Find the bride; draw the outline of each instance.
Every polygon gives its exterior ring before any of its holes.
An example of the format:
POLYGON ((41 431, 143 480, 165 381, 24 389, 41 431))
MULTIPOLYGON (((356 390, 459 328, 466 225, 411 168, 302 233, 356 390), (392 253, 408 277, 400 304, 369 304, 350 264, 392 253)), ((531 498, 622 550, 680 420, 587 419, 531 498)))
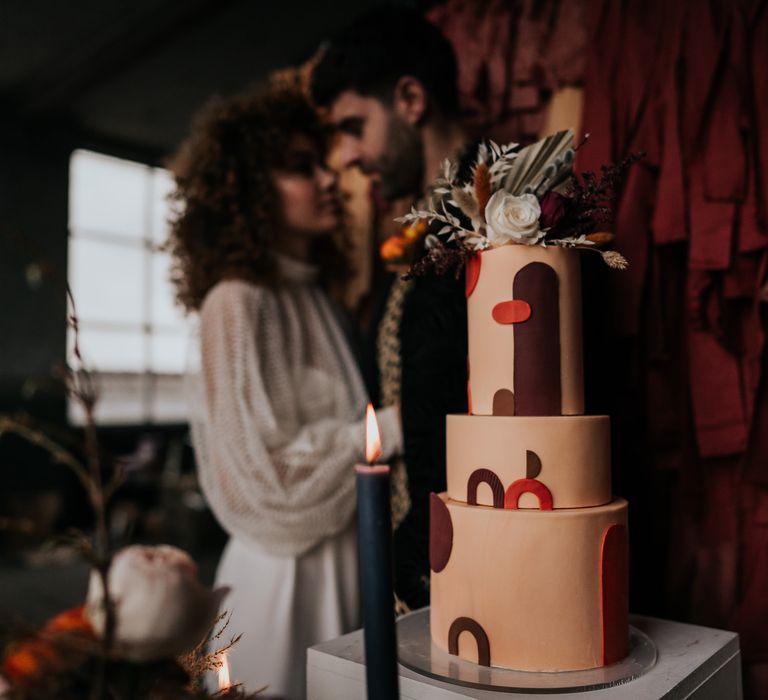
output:
MULTIPOLYGON (((365 390, 338 312, 327 291, 344 279, 344 252, 334 241, 343 219, 334 173, 325 166, 325 142, 315 114, 297 89, 271 86, 211 104, 196 118, 191 134, 174 161, 178 212, 172 224, 170 241, 178 303, 199 315, 199 369, 192 373, 192 435, 202 488, 211 508, 230 537, 217 570, 216 584, 233 588, 223 606, 232 614, 228 632, 244 635, 229 656, 232 679, 252 691, 267 685, 266 696, 304 697, 306 647, 359 627, 356 545, 354 463, 363 461, 365 390)), ((390 408, 378 412, 385 459, 401 450, 402 437, 397 410, 390 408)))

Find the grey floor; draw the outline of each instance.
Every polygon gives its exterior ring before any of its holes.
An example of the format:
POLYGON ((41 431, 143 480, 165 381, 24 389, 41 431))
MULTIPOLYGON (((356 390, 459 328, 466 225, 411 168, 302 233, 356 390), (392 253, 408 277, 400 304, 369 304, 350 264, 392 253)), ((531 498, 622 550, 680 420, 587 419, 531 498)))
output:
POLYGON ((83 603, 87 589, 88 575, 87 564, 78 562, 66 564, 52 564, 36 567, 11 564, 0 565, 0 620, 8 622, 16 621, 34 624, 39 624, 61 611, 83 603))

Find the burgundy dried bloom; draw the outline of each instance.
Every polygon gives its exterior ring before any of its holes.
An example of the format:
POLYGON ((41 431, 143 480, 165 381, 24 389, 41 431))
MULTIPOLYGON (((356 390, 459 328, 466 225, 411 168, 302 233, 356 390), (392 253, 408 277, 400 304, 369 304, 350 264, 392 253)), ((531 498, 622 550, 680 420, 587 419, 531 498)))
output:
POLYGON ((452 271, 456 279, 460 278, 462 270, 468 259, 474 255, 474 251, 460 244, 455 246, 437 242, 433 247, 429 248, 424 256, 414 263, 408 272, 401 279, 407 280, 426 276, 431 273, 442 276, 452 271))
POLYGON ((560 221, 566 213, 566 207, 570 199, 554 191, 549 191, 539 198, 539 202, 541 213, 539 220, 539 224, 542 229, 547 229, 554 228, 560 221))

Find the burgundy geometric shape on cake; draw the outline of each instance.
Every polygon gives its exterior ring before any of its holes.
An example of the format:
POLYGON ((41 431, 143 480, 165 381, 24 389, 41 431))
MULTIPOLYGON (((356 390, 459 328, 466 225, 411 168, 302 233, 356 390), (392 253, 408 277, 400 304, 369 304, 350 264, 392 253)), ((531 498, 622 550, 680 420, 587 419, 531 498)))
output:
POLYGON ((485 483, 490 487, 493 495, 493 507, 503 509, 505 496, 503 484, 499 478, 491 469, 483 468, 474 470, 467 481, 467 503, 470 505, 477 505, 477 491, 480 484, 485 483))
POLYGON ((518 509, 519 499, 523 493, 532 493, 537 496, 540 510, 553 510, 553 498, 549 489, 541 482, 535 479, 519 479, 509 486, 505 494, 504 507, 508 509, 518 509))
POLYGON ((629 651, 628 629, 629 625, 628 586, 628 540, 626 527, 622 524, 613 524, 607 528, 602 540, 601 555, 601 605, 602 627, 602 665, 608 665, 624 659, 629 651))
POLYGON ((450 513, 444 502, 434 493, 430 493, 430 541, 429 552, 431 569, 437 573, 443 570, 448 563, 452 551, 453 537, 453 528, 450 513))
POLYGON ((545 263, 533 262, 519 270, 513 279, 513 298, 527 300, 531 308, 531 317, 527 322, 514 324, 514 391, 516 399, 516 415, 535 416, 561 415, 560 321, 559 298, 559 283, 556 271, 545 263))
POLYGON ((473 292, 479 279, 481 268, 481 257, 480 253, 478 253, 469 258, 465 267, 465 294, 466 298, 469 298, 473 292))
POLYGON ((529 319, 531 315, 531 307, 526 301, 520 300, 508 300, 495 305, 492 310, 492 317, 498 323, 503 325, 523 323, 529 319))
POLYGON ((526 450, 526 475, 527 479, 536 479, 542 470, 542 465, 541 460, 535 452, 530 450, 526 450))
POLYGON ((515 395, 510 389, 499 389, 494 393, 492 409, 494 416, 515 416, 515 395))
POLYGON ((478 651, 478 664, 484 666, 490 666, 490 643, 487 635, 481 626, 474 620, 468 617, 459 617, 450 625, 448 636, 448 650, 450 654, 458 656, 459 650, 459 635, 463 632, 469 632, 474 638, 476 642, 478 651))

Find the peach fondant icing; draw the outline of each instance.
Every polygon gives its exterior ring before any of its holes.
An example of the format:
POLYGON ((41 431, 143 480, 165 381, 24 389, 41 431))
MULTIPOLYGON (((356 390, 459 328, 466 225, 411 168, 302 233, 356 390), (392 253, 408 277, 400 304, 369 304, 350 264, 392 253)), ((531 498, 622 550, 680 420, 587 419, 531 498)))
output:
MULTIPOLYGON (((470 392, 471 396, 471 413, 475 415, 493 415, 494 394, 501 389, 519 394, 515 386, 515 344, 523 325, 534 330, 534 337, 525 345, 531 348, 531 361, 538 364, 524 372, 529 377, 537 373, 546 378, 557 378, 560 388, 560 397, 555 414, 574 415, 584 412, 582 361, 581 284, 578 253, 573 250, 535 246, 508 245, 480 253, 477 280, 467 300, 470 392), (537 308, 534 298, 517 299, 514 295, 516 280, 525 267, 537 263, 551 270, 556 280, 556 289, 552 290, 557 302, 557 318, 549 318, 554 310, 537 308), (547 322, 557 325, 557 337, 547 329, 547 322), (557 345, 550 353, 543 352, 549 345, 557 345), (551 363, 553 352, 557 360, 555 367, 551 363), (522 302, 516 305, 508 304, 513 301, 522 302)), ((536 285, 532 283, 530 293, 542 296, 536 285)), ((540 280, 542 286, 547 286, 547 280, 540 280)))
POLYGON ((465 269, 468 311, 470 415, 447 416, 447 492, 432 496, 430 532, 431 582, 431 632, 434 645, 475 663, 531 671, 561 671, 594 668, 621 660, 628 652, 627 502, 611 496, 610 423, 608 416, 584 416, 580 268, 577 250, 542 246, 509 244, 474 255, 465 269))
MULTIPOLYGON (((497 475, 505 491, 514 481, 529 477, 528 468, 530 459, 538 459, 540 467, 535 477, 552 492, 554 509, 598 506, 611 501, 610 422, 608 416, 553 416, 541 417, 448 415, 447 420, 447 493, 452 500, 466 502, 470 476, 478 469, 486 469, 497 475)), ((483 480, 477 489, 477 505, 493 505, 491 484, 483 480)), ((523 496, 519 507, 539 507, 534 497, 523 496)))
MULTIPOLYGON (((485 506, 473 506, 453 501, 444 494, 440 497, 450 516, 453 543, 439 573, 432 572, 430 625, 435 644, 448 652, 451 625, 460 618, 471 620, 481 631, 481 646, 487 642, 490 665, 533 671, 559 671, 593 668, 624 657, 628 650, 628 616, 625 581, 617 583, 624 593, 603 601, 603 542, 610 531, 612 540, 618 536, 618 545, 610 543, 613 569, 625 570, 627 502, 620 498, 600 507, 546 511, 496 509, 485 506)), ((479 662, 477 635, 465 631, 458 636, 458 656, 479 662)))

